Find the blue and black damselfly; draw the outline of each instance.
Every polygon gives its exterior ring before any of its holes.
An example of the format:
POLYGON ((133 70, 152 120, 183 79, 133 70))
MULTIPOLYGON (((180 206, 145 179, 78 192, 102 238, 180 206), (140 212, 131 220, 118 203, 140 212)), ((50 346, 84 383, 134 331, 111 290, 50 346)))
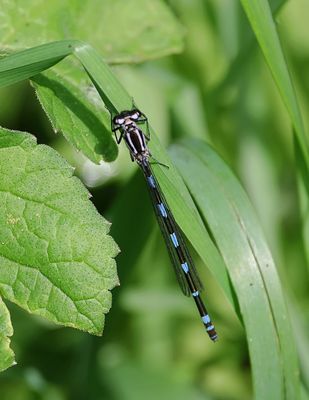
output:
POLYGON ((153 172, 150 161, 152 157, 146 142, 150 139, 149 132, 145 134, 137 124, 146 124, 147 131, 149 131, 147 117, 137 109, 127 111, 123 111, 114 117, 112 121, 112 129, 115 134, 116 140, 119 145, 123 138, 129 150, 132 161, 136 161, 142 170, 148 184, 148 187, 157 219, 166 243, 169 253, 178 281, 183 292, 187 296, 192 295, 206 330, 211 340, 216 341, 218 337, 216 332, 200 294, 203 288, 191 257, 179 228, 171 212, 153 172), (116 135, 119 130, 120 136, 116 135))

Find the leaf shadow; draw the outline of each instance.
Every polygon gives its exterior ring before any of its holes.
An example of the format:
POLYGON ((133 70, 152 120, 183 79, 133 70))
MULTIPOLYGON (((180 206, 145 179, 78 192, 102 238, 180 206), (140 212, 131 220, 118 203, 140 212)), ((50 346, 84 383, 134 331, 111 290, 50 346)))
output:
MULTIPOLYGON (((30 79, 37 84, 48 89, 60 100, 64 107, 71 111, 89 130, 93 136, 95 136, 97 143, 93 148, 93 155, 90 159, 98 159, 98 155, 108 162, 113 161, 116 159, 118 152, 118 147, 112 137, 110 127, 106 127, 93 111, 89 108, 73 93, 62 83, 56 79, 50 78, 43 74, 39 74, 30 79)), ((67 135, 64 132, 64 136, 68 139, 67 135)), ((82 152, 84 152, 82 148, 79 148, 82 152)), ((89 158, 89 152, 86 156, 89 158)))

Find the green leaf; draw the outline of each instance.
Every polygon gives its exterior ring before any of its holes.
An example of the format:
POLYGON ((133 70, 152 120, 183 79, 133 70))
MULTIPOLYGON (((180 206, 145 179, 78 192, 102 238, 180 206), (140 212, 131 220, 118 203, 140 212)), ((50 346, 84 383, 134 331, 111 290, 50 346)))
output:
POLYGON ((102 160, 109 161, 113 161, 116 157, 118 153, 118 148, 115 142, 112 138, 110 128, 110 116, 104 108, 101 99, 97 96, 100 103, 92 101, 94 98, 93 91, 89 91, 89 86, 81 86, 77 87, 68 78, 64 79, 51 71, 33 77, 32 81, 41 104, 46 113, 49 117, 55 131, 61 131, 64 136, 77 150, 81 150, 84 155, 97 164, 102 160))
POLYGON ((43 0, 30 0, 25 3, 21 2, 17 5, 13 2, 6 1, 1 3, 0 28, 0 46, 3 50, 10 51, 20 50, 47 42, 75 38, 88 42, 96 48, 110 62, 118 63, 139 62, 149 59, 157 58, 172 53, 181 52, 183 45, 183 37, 184 31, 165 3, 160 0, 153 0, 149 2, 142 2, 138 0, 97 0, 89 2, 82 2, 78 0, 57 0, 47 3, 43 0))
MULTIPOLYGON (((115 112, 132 107, 132 99, 122 86, 103 59, 93 48, 85 43, 74 41, 64 41, 62 42, 55 42, 29 49, 8 56, 0 60, 0 87, 8 85, 35 76, 34 80, 38 91, 38 95, 55 128, 61 130, 70 142, 85 154, 88 158, 98 163, 101 159, 114 160, 116 153, 116 146, 111 137, 110 130, 107 132, 107 116, 97 110, 93 102, 97 101, 95 96, 89 96, 88 100, 85 95, 86 87, 82 90, 60 78, 58 82, 52 79, 51 73, 44 77, 36 75, 44 70, 73 52, 80 61, 99 92, 110 112, 115 112), (54 115, 56 111, 61 113, 61 117, 54 115)), ((75 72, 74 76, 81 75, 75 72)))
POLYGON ((202 218, 206 221, 212 236, 225 262, 239 302, 240 310, 247 334, 254 381, 256 398, 261 399, 297 399, 299 392, 298 370, 296 352, 289 318, 276 268, 254 211, 246 195, 235 177, 227 166, 209 146, 202 142, 196 140, 173 146, 171 153, 200 211, 202 218))
POLYGON ((1 297, 0 298, 0 371, 4 370, 15 364, 14 357, 14 353, 10 347, 10 338, 13 334, 13 329, 10 318, 9 312, 1 297))
POLYGON ((103 330, 105 315, 111 307, 111 295, 110 290, 118 284, 114 259, 119 249, 108 234, 109 224, 97 212, 89 199, 89 194, 78 179, 72 176, 72 168, 53 150, 47 146, 37 145, 34 138, 28 134, 0 129, 0 226, 0 289, 2 296, 32 313, 42 316, 54 322, 84 330, 100 336, 103 330))

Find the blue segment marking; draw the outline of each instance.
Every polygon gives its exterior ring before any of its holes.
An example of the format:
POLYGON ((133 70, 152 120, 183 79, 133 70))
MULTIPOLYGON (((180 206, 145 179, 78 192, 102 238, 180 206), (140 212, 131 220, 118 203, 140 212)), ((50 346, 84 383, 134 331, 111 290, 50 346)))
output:
POLYGON ((170 235, 170 236, 174 245, 174 246, 176 249, 179 245, 177 237, 175 233, 175 232, 171 234, 170 235))
POLYGON ((208 314, 202 317, 202 322, 203 320, 204 324, 210 323, 211 321, 209 315, 208 314))
POLYGON ((186 274, 188 273, 189 269, 187 262, 186 262, 182 264, 181 265, 181 266, 183 270, 186 274))
POLYGON ((155 188, 156 187, 154 179, 152 175, 148 176, 150 177, 147 177, 149 183, 152 188, 155 188))
POLYGON ((194 291, 196 292, 192 292, 192 296, 195 297, 199 296, 199 291, 194 291))
POLYGON ((158 206, 160 212, 163 217, 163 218, 167 218, 167 213, 165 208, 163 204, 164 203, 159 203, 158 206))
POLYGON ((205 328, 207 329, 205 330, 209 331, 214 329, 214 325, 211 325, 205 328))

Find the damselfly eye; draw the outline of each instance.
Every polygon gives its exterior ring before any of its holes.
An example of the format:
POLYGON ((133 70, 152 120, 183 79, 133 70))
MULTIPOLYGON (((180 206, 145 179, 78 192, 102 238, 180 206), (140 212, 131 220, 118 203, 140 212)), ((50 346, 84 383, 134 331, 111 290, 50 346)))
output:
POLYGON ((133 111, 130 117, 132 120, 136 120, 137 121, 140 117, 140 112, 137 110, 133 110, 133 111))
POLYGON ((115 123, 119 125, 122 125, 124 122, 124 118, 117 118, 117 116, 114 120, 115 123))

